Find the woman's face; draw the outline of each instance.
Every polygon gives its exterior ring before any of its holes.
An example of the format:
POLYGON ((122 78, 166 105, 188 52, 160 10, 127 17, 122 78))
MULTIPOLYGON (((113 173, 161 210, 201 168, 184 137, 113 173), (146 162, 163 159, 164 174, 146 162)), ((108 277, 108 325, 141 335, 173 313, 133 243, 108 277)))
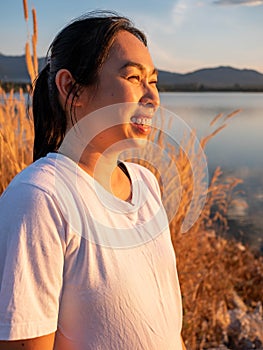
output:
MULTIPOLYGON (((109 119, 111 115, 110 111, 111 107, 116 110, 116 104, 121 104, 123 113, 119 118, 120 124, 101 132, 98 138, 100 142, 106 142, 111 144, 124 139, 137 138, 146 138, 151 129, 151 120, 155 111, 159 105, 159 94, 156 86, 157 80, 157 73, 148 50, 140 40, 130 33, 125 31, 121 31, 117 35, 109 53, 108 57, 99 73, 99 82, 97 90, 85 88, 81 97, 83 104, 82 114, 81 118, 90 114, 95 111, 107 106, 101 114, 109 113, 109 119)), ((91 122, 99 122, 99 118, 91 117, 91 122)))

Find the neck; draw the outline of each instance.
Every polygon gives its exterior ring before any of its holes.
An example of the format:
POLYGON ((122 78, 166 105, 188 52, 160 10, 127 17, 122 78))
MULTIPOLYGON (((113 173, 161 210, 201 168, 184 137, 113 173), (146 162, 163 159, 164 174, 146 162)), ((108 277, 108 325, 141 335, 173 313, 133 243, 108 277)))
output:
POLYGON ((85 150, 81 157, 79 161, 79 166, 100 183, 105 187, 109 188, 110 186, 111 179, 113 175, 116 170, 118 161, 118 153, 108 154, 103 154, 94 151, 88 152, 85 150))
POLYGON ((119 152, 109 152, 102 154, 98 152, 85 150, 80 159, 78 163, 80 167, 96 180, 101 185, 109 192, 115 196, 121 199, 126 201, 130 200, 131 196, 131 185, 130 180, 124 172, 118 166, 118 160, 119 152))
POLYGON ((74 161, 79 164, 79 166, 91 176, 110 193, 123 200, 128 200, 131 196, 131 184, 129 179, 125 173, 117 165, 120 150, 116 149, 113 147, 103 151, 96 147, 91 143, 84 147, 84 152, 82 145, 77 136, 73 132, 73 140, 70 139, 70 142, 64 142, 59 151, 70 158, 74 161), (81 157, 79 158, 80 153, 81 157))

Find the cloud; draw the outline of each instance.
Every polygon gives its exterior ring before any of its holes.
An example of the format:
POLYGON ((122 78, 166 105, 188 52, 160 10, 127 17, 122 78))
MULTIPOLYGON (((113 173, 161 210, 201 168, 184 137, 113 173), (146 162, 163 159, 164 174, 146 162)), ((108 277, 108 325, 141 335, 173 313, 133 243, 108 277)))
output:
MULTIPOLYGON (((196 7, 196 5, 193 0, 178 0, 174 5, 172 11, 172 16, 175 26, 177 27, 181 26, 189 14, 190 10, 194 7, 196 7)), ((200 3, 199 1, 198 4, 200 3)))
POLYGON ((167 43, 163 41, 160 44, 158 39, 154 41, 150 41, 149 46, 153 59, 158 69, 162 69, 174 71, 176 69, 177 63, 177 54, 173 51, 176 51, 172 48, 171 50, 167 50, 168 45, 167 43))
POLYGON ((181 0, 179 0, 174 6, 172 12, 173 19, 177 26, 180 26, 183 22, 185 18, 188 7, 188 4, 185 2, 181 0))
POLYGON ((208 0, 197 0, 199 1, 193 0, 177 0, 174 4, 171 11, 171 14, 174 26, 177 28, 179 27, 187 21, 189 21, 193 17, 191 16, 195 16, 195 10, 206 6, 208 0))
POLYGON ((213 4, 218 5, 229 5, 246 6, 250 6, 250 7, 263 5, 263 0, 217 0, 213 1, 213 4))

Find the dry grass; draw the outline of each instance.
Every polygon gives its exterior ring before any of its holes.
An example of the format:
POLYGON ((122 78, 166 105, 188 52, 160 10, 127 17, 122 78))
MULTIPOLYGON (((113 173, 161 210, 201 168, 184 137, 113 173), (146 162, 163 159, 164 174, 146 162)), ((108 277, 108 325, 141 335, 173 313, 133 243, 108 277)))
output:
MULTIPOLYGON (((27 102, 21 88, 19 94, 15 95, 12 89, 8 95, 0 86, 0 169, 0 193, 4 190, 13 177, 25 167, 32 162, 33 132, 33 125, 27 114, 27 102)), ((38 33, 37 30, 37 25, 36 10, 32 8, 33 26, 32 45, 33 53, 33 57, 31 56, 29 40, 27 40, 25 48, 26 63, 31 80, 32 83, 38 73, 38 63, 36 46, 38 33)), ((28 23, 28 5, 26 0, 24 0, 23 3, 25 21, 28 23)), ((31 36, 27 27, 28 37, 31 36)))
POLYGON ((13 177, 24 168, 32 161, 33 130, 32 122, 27 118, 25 97, 21 89, 17 97, 14 96, 13 90, 7 95, 0 86, 0 164, 0 193, 4 190, 13 177))
POLYGON ((24 17, 25 21, 28 21, 28 7, 27 0, 23 0, 23 5, 24 13, 24 17))
POLYGON ((31 54, 30 45, 30 34, 28 24, 28 7, 27 0, 23 0, 24 18, 26 22, 27 28, 27 39, 25 47, 25 53, 27 69, 32 83, 33 83, 38 74, 38 65, 37 48, 38 32, 37 17, 35 8, 32 8, 33 29, 33 33, 31 37, 32 52, 32 56, 31 54))

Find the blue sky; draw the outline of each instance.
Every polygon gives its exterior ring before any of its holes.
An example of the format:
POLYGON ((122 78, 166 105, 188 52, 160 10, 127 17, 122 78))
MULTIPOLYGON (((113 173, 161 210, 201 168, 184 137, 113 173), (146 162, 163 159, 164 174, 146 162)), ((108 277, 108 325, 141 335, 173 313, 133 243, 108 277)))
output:
MULTIPOLYGON (((125 2, 117 0, 74 0, 69 1, 57 0, 28 0, 28 5, 30 9, 34 6, 37 12, 39 36, 38 43, 38 56, 44 56, 50 43, 58 31, 73 18, 93 9, 105 9, 114 10, 132 19, 135 24, 146 33, 149 41, 149 48, 156 66, 160 69, 183 73, 206 67, 214 67, 220 65, 230 65, 237 68, 249 68, 257 70, 263 73, 263 0, 142 0, 134 0, 125 2)), ((0 21, 1 25, 0 36, 0 52, 7 55, 20 55, 24 53, 24 46, 27 36, 26 26, 23 15, 22 0, 6 0, 1 3, 0 21)), ((29 19, 29 29, 31 30, 32 23, 29 19)))

